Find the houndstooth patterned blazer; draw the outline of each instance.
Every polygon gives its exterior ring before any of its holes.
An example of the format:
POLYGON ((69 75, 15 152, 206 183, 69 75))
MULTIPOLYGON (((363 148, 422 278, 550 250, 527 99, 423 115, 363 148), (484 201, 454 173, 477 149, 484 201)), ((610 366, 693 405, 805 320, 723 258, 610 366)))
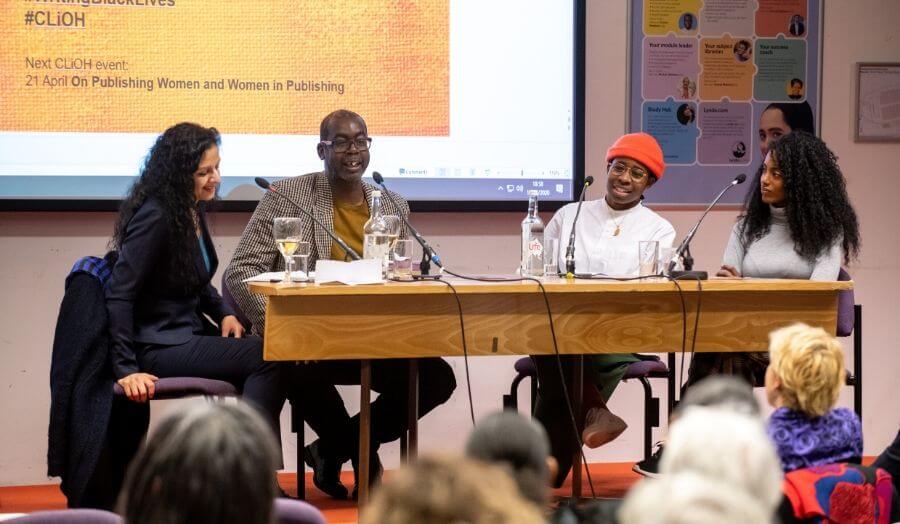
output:
MULTIPOLYGON (((318 227, 292 204, 285 199, 267 192, 260 200, 241 237, 233 257, 225 273, 225 283, 240 308, 252 324, 253 333, 263 335, 266 303, 263 296, 249 292, 243 280, 265 272, 284 270, 283 258, 276 246, 273 234, 273 220, 277 217, 299 217, 303 219, 302 239, 312 244, 308 269, 313 270, 318 259, 330 259, 332 242, 327 232, 318 227)), ((333 231, 333 205, 331 188, 325 173, 319 172, 281 180, 274 184, 275 188, 296 201, 315 216, 329 231, 333 231)), ((409 207, 405 199, 396 193, 390 192, 399 208, 386 198, 381 199, 384 214, 409 216, 409 207)), ((366 201, 370 203, 376 186, 363 182, 366 201)), ((405 238, 408 234, 402 226, 400 237, 405 238)))

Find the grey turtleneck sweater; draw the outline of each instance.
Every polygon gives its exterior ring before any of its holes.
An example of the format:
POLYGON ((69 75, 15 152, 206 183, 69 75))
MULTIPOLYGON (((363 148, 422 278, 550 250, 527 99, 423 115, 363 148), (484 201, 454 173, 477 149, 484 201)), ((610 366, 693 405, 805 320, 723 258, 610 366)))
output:
POLYGON ((734 226, 724 255, 724 264, 733 266, 745 277, 797 279, 828 281, 837 280, 843 253, 840 240, 823 253, 812 263, 799 255, 795 250, 784 208, 771 207, 771 229, 766 235, 746 246, 740 235, 741 220, 734 226))

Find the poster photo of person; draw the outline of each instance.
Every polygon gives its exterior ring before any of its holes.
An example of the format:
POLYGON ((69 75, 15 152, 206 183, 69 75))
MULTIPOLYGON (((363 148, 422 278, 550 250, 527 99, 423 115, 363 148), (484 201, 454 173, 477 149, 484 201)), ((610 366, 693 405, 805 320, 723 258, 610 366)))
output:
POLYGON ((676 112, 676 118, 681 125, 687 125, 694 122, 695 118, 695 110, 692 104, 685 103, 679 106, 676 112))
POLYGON ((748 40, 743 39, 734 44, 733 51, 735 60, 739 62, 745 62, 750 60, 752 55, 752 43, 748 40))
POLYGON ((687 12, 681 15, 678 22, 679 28, 682 32, 687 33, 694 33, 697 29, 697 18, 693 13, 687 12))
POLYGON ((788 83, 787 90, 787 94, 790 99, 794 100, 798 100, 803 99, 804 95, 804 83, 802 79, 796 78, 792 78, 788 83))

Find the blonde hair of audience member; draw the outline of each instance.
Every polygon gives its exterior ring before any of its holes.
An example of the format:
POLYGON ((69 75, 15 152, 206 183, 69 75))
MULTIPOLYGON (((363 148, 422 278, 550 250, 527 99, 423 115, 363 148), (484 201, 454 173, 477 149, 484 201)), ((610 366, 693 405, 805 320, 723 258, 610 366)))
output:
POLYGON ((466 445, 466 455, 471 458, 506 468, 516 482, 522 495, 542 508, 548 502, 550 494, 550 482, 556 475, 558 467, 556 460, 551 454, 549 440, 544 428, 530 417, 526 417, 515 411, 505 410, 491 414, 480 421, 468 438, 466 445))
POLYGON ((686 409, 672 426, 660 466, 661 472, 665 475, 691 472, 718 483, 728 484, 747 493, 766 511, 774 512, 781 499, 782 470, 776 451, 765 430, 765 425, 760 418, 712 407, 695 406, 686 409))
POLYGON ((277 486, 275 473, 278 456, 274 436, 266 423, 254 409, 243 403, 231 405, 201 403, 191 405, 165 418, 130 465, 118 503, 118 511, 128 524, 151 523, 267 523, 271 521, 277 486))
POLYGON ((691 472, 683 472, 657 478, 643 480, 629 491, 618 513, 619 524, 719 524, 725 522, 745 524, 768 523, 773 522, 773 513, 762 507, 757 500, 735 486, 691 472))
POLYGON ((769 349, 770 361, 765 380, 767 398, 772 407, 784 407, 801 412, 812 418, 824 415, 836 405, 845 376, 844 358, 842 347, 837 340, 822 329, 800 323, 771 332, 769 349))
POLYGON ((442 524, 520 524, 543 523, 544 519, 539 509, 520 495, 517 486, 509 475, 500 468, 462 457, 431 456, 421 458, 410 466, 400 470, 376 490, 370 504, 361 514, 360 524, 417 524, 421 523, 442 524))

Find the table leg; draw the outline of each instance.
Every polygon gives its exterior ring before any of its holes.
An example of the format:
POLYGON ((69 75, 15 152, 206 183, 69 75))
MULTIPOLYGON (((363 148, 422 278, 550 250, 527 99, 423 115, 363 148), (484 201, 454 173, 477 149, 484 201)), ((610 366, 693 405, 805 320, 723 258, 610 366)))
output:
POLYGON ((418 426, 419 389, 418 370, 418 359, 409 359, 409 368, 408 379, 409 383, 408 414, 408 423, 407 462, 415 461, 417 456, 418 426))
POLYGON ((365 359, 360 361, 360 383, 361 387, 360 398, 360 420, 359 453, 358 505, 362 508, 368 501, 369 493, 371 420, 371 360, 365 359))
POLYGON ((571 394, 572 409, 575 417, 576 427, 576 437, 579 444, 573 455, 572 465, 572 498, 576 501, 580 499, 582 494, 582 455, 581 436, 578 430, 578 423, 581 417, 583 392, 583 377, 584 363, 583 356, 577 355, 574 360, 571 394))

